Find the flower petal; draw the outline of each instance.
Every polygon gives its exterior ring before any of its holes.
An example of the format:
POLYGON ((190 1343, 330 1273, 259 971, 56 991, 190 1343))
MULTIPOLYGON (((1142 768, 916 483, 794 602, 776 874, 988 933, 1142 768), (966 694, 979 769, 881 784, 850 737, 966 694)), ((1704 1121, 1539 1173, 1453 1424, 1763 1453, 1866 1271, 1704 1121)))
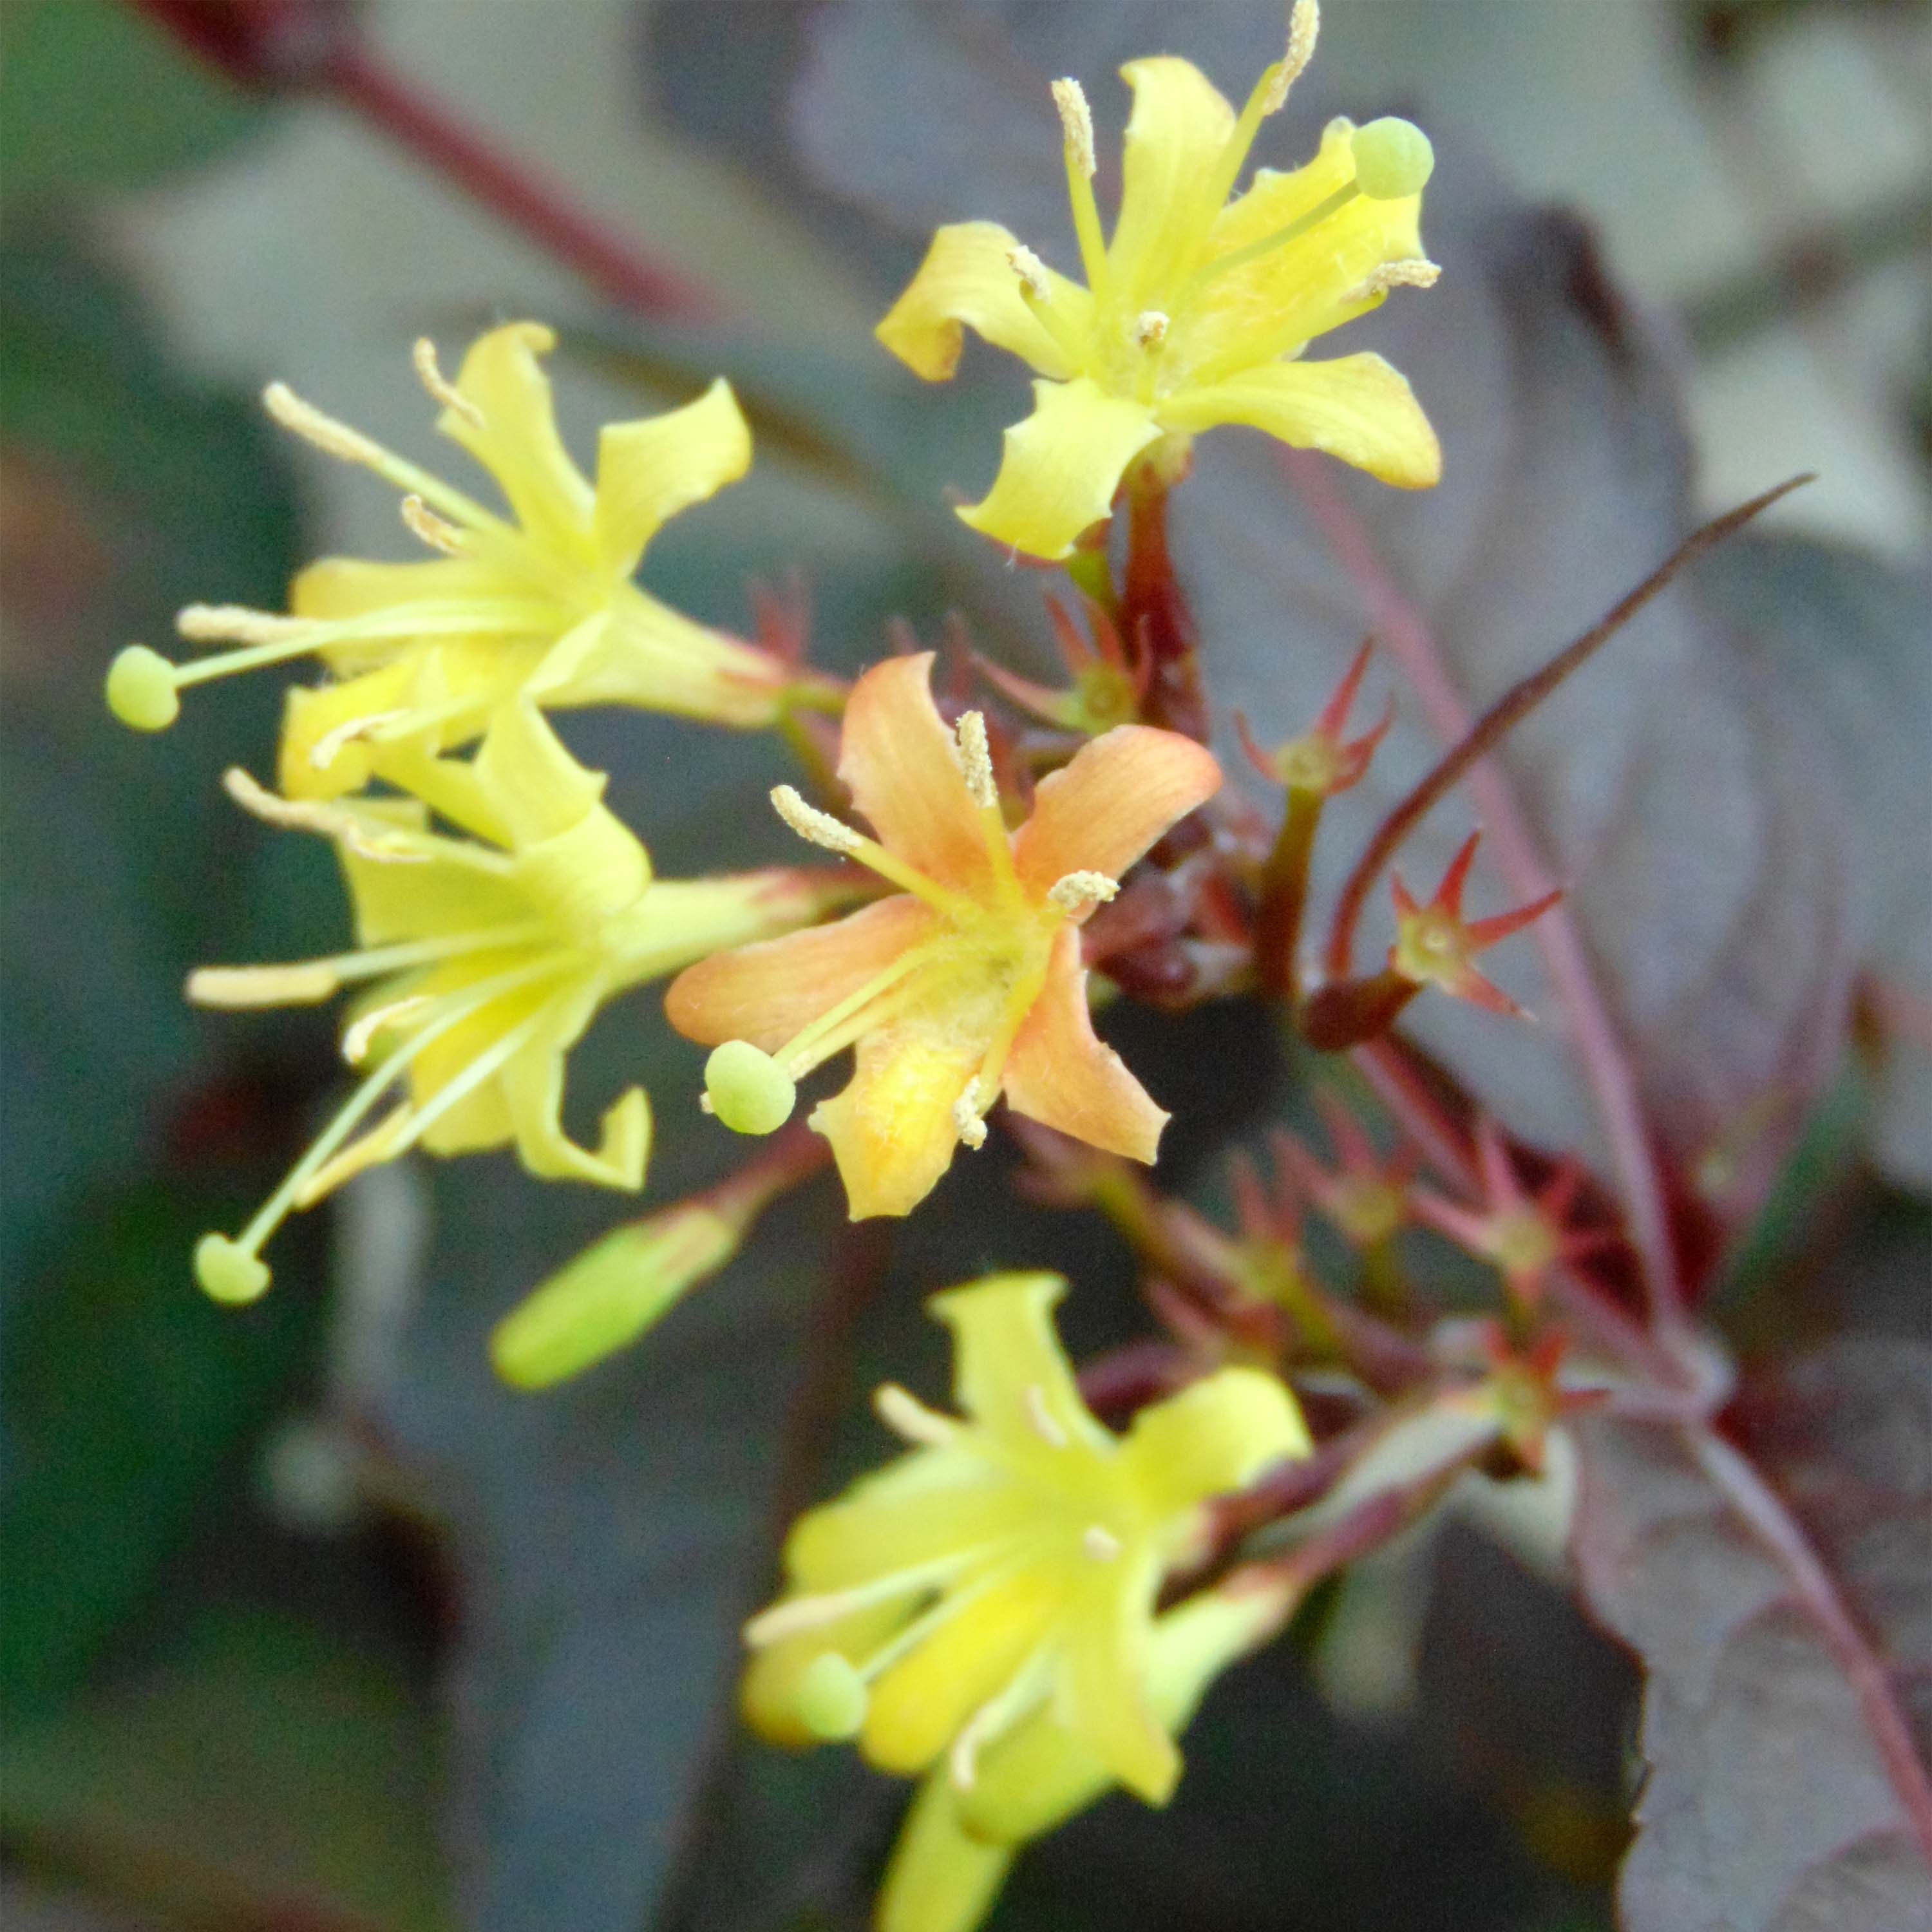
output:
POLYGON ((1016 1112, 1097 1148, 1151 1165, 1168 1114, 1156 1105, 1118 1056, 1094 1034, 1085 994, 1085 972, 1078 966, 1078 932, 1070 926, 1059 934, 1046 986, 1017 1035, 1006 1063, 1003 1084, 1008 1102, 1016 1112))
MULTIPOLYGON (((512 598, 520 609, 528 606, 531 590, 488 563, 464 557, 404 562, 383 562, 350 557, 327 557, 305 567, 292 580, 290 611, 296 616, 322 620, 348 620, 425 601, 446 605, 472 602, 476 606, 479 632, 489 631, 491 604, 512 598)), ((392 652, 396 645, 391 640, 367 648, 392 652)))
POLYGON ((943 1766, 927 1778, 909 1808, 881 1883, 873 1922, 876 1932, 976 1932, 989 1912, 1016 1854, 1012 1846, 988 1844, 962 1829, 950 1775, 943 1766))
POLYGON ((1405 488, 1430 488, 1441 478, 1441 452, 1436 434, 1405 378, 1378 355, 1364 353, 1325 362, 1286 362, 1257 368, 1220 383, 1183 390, 1164 401, 1162 418, 1169 428, 1190 433, 1222 424, 1241 424, 1259 428, 1296 448, 1315 448, 1366 470, 1385 483, 1405 488))
POLYGON ((836 1502, 809 1511, 794 1525, 784 1547, 787 1575, 800 1592, 836 1591, 957 1554, 965 1555, 999 1538, 1022 1535, 1037 1522, 1037 1501, 1013 1485, 992 1480, 986 1462, 962 1455, 952 1463, 930 1451, 909 1454, 861 1482, 836 1502))
POLYGON ((1139 1412, 1129 1432, 1121 1462, 1148 1514, 1166 1517, 1187 1512, 1208 1498, 1243 1488, 1270 1462, 1310 1453, 1312 1444, 1295 1400, 1277 1378, 1251 1368, 1233 1367, 1220 1371, 1139 1412))
POLYGON ((838 775, 883 843, 892 854, 942 884, 968 891, 987 880, 990 870, 978 808, 967 788, 952 736, 940 717, 930 694, 931 652, 888 659, 866 672, 853 687, 844 718, 838 775))
POLYGON ((883 1674, 874 1685, 860 1741, 865 1756, 878 1768, 907 1775, 922 1770, 947 1747, 973 1713, 1005 1689, 1034 1653, 1064 1607, 1052 1569, 1028 1565, 1000 1582, 961 1593, 960 1606, 923 1642, 883 1674))
POLYGON ((1133 106, 1123 140, 1121 205, 1108 257, 1118 296, 1132 303, 1164 306, 1160 298, 1189 271, 1217 210, 1220 162, 1235 125, 1234 111, 1198 69, 1183 58, 1163 56, 1128 62, 1120 70, 1134 93, 1133 106))
POLYGON ((1115 1440, 1092 1416, 1079 1396, 1070 1364, 1058 1336, 1052 1312, 1067 1289, 1064 1276, 1046 1272, 1015 1272, 990 1277, 930 1298, 928 1309, 951 1329, 955 1340, 954 1398, 961 1408, 1003 1442, 1060 1447, 1048 1439, 1054 1430, 1067 1442, 1112 1451, 1115 1440))
POLYGON ((634 1192, 642 1186, 653 1136, 648 1098, 640 1088, 631 1088, 604 1113, 598 1147, 594 1150, 580 1146, 564 1132, 560 1121, 567 1051, 582 1029, 580 1024, 521 1052, 506 1067, 499 1078, 520 1160, 529 1172, 544 1178, 575 1180, 634 1192))
POLYGON ((517 846, 538 843, 570 831, 597 808, 606 783, 604 774, 588 771, 572 756, 534 704, 522 700, 506 704, 496 712, 475 761, 479 782, 517 846))
POLYGON ((715 955, 682 972, 668 990, 664 1010, 671 1025, 685 1036, 709 1046, 742 1038, 768 1052, 776 1052, 821 1014, 865 986, 932 932, 935 916, 910 895, 894 895, 832 923, 715 955))
POLYGON ((554 332, 533 322, 500 326, 480 338, 466 353, 455 387, 482 416, 480 424, 459 410, 445 409, 436 424, 492 472, 523 527, 538 541, 579 561, 591 562, 594 494, 564 448, 557 430, 550 387, 538 358, 554 346, 554 332))
MULTIPOLYGON (((977 221, 940 227, 915 277, 874 331, 881 344, 925 380, 940 381, 952 376, 962 349, 964 325, 970 326, 984 340, 1022 357, 1042 376, 1063 380, 1074 372, 1067 356, 1028 305, 1010 258, 1018 243, 1010 231, 994 223, 977 221)), ((1082 335, 1090 326, 1094 302, 1084 288, 1049 269, 1046 271, 1050 305, 1082 335)))
POLYGON ((1117 879, 1170 827, 1219 790, 1222 773, 1212 753, 1181 734, 1139 724, 1117 727, 1082 747, 1068 765, 1040 781, 1032 815, 1015 836, 1014 862, 1022 880, 1042 893, 1070 872, 1089 869, 1117 879))
POLYGON ((1108 516, 1121 476, 1134 457, 1158 436, 1160 429, 1150 407, 1108 394, 1084 376, 1065 384, 1036 380, 1034 412, 1004 432, 1001 466, 992 490, 980 503, 959 508, 961 520, 990 538, 1040 558, 1055 560, 1069 555, 1076 538, 1092 524, 1108 516))
POLYGON ((958 1138, 953 1108, 986 1052, 991 1031, 955 1024, 956 1016, 948 1012, 940 1024, 915 1015, 868 1033, 857 1042, 854 1077, 842 1093, 818 1105, 808 1123, 830 1141, 847 1194, 850 1220, 908 1214, 930 1192, 950 1165, 958 1138))
POLYGON ((600 436, 594 521, 599 558, 604 570, 626 578, 634 570, 649 542, 664 522, 745 476, 752 460, 751 431, 729 383, 720 377, 698 398, 682 407, 656 416, 607 426, 600 436))
POLYGON ((1152 1715, 1145 1693, 1152 1608, 1159 1581, 1159 1562, 1150 1552, 1118 1558, 1113 1567, 1121 1573, 1089 1583, 1078 1614, 1062 1636, 1055 1712, 1065 1726, 1096 1756, 1112 1777, 1150 1805, 1165 1804, 1178 1779, 1181 1760, 1172 1739, 1152 1715))

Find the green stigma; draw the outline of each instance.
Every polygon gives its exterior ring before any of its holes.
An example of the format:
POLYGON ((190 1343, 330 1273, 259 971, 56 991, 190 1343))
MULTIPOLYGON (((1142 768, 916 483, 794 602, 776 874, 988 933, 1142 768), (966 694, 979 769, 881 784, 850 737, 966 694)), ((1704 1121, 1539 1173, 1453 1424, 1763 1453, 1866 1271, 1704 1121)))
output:
POLYGON ((794 1692, 794 1708, 799 1720, 813 1736, 826 1742, 840 1742, 854 1737, 864 1722, 868 1702, 866 1684, 858 1670, 842 1654, 828 1651, 814 1659, 801 1675, 794 1692))
POLYGON ((1355 131, 1352 141, 1357 186, 1362 196, 1376 200, 1400 200, 1419 193, 1430 178, 1435 165, 1432 146, 1426 134, 1410 121, 1389 116, 1372 122, 1355 131))
POLYGON ((149 646, 137 644, 125 647, 114 659, 106 680, 105 694, 109 708, 122 722, 132 728, 150 733, 164 730, 174 722, 180 711, 175 667, 149 646))
POLYGON ((256 1300, 266 1291, 271 1280, 271 1270, 256 1255, 225 1235, 211 1232, 201 1238, 194 1252, 194 1270, 200 1285, 211 1298, 226 1304, 242 1305, 256 1300))
POLYGON ((773 1132, 790 1118, 796 1102, 796 1084, 776 1060, 746 1040, 727 1041, 713 1051, 706 1064, 706 1092, 716 1118, 735 1132, 762 1136, 773 1132))

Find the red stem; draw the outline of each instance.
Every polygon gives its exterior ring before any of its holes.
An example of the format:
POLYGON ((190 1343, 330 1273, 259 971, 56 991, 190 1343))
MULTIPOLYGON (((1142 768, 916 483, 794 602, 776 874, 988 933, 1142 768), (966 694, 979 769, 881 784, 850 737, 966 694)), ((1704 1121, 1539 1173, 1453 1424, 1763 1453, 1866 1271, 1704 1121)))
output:
MULTIPOLYGON (((1653 1324, 1661 1333, 1678 1334, 1685 1327, 1682 1290, 1668 1216, 1665 1185, 1639 1101, 1636 1077, 1593 976, 1576 926, 1566 906, 1558 904, 1531 928, 1552 985, 1566 1010, 1570 1034, 1601 1117, 1648 1294, 1653 1324)), ((1432 728, 1446 745, 1466 737, 1472 722, 1425 620, 1384 568, 1364 526, 1317 460, 1288 451, 1282 458, 1291 481, 1368 606, 1372 627, 1399 662, 1421 699, 1432 728)), ((1468 775, 1470 788, 1513 890, 1525 901, 1542 896, 1555 885, 1507 778, 1493 760, 1485 758, 1468 775)))

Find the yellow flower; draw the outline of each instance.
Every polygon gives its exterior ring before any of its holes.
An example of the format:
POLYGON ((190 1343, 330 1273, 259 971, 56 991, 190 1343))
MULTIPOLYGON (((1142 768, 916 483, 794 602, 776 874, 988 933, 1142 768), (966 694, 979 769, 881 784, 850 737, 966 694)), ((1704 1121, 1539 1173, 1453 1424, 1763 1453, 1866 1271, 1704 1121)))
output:
POLYGON ((296 964, 202 969, 190 977, 189 996, 205 1005, 245 1006, 314 1003, 356 982, 370 982, 343 1036, 345 1058, 374 1069, 238 1239, 211 1233, 197 1248, 196 1271, 207 1290, 224 1300, 251 1300, 268 1285, 259 1249, 289 1210, 311 1205, 355 1173, 416 1146, 446 1156, 512 1144, 532 1174, 634 1190, 641 1184, 651 1132, 646 1096, 634 1087, 609 1108, 595 1150, 572 1141, 560 1124, 566 1055, 603 1002, 724 945, 796 926, 850 894, 836 875, 776 871, 722 878, 654 883, 646 849, 599 801, 604 779, 577 766, 532 704, 516 702, 499 711, 474 761, 424 760, 417 798, 313 802, 282 800, 231 770, 227 786, 238 802, 272 823, 319 832, 334 841, 355 908, 358 950, 296 964), (380 1125, 350 1138, 378 1102, 399 1085, 407 1090, 380 1125), (430 829, 431 808, 476 837, 453 838, 430 829))
POLYGON ((1138 60, 1121 70, 1135 98, 1124 137, 1120 206, 1111 242, 1104 240, 1092 182, 1095 160, 1090 114, 1077 82, 1054 83, 1085 286, 1055 273, 1000 225, 977 221, 940 228, 917 274, 876 331, 880 340, 924 379, 950 378, 959 358, 964 324, 1036 370, 1034 412, 1006 433, 1002 468, 988 496, 959 512, 965 522, 1000 542, 1046 559, 1065 556, 1083 529, 1106 515, 1127 466, 1164 436, 1161 468, 1177 472, 1192 434, 1222 424, 1247 424, 1295 446, 1322 449, 1401 488, 1426 488, 1439 479, 1441 454, 1433 432, 1403 377, 1378 356, 1364 353, 1321 363, 1298 359, 1309 341, 1378 307, 1394 286, 1432 284, 1438 271, 1421 256, 1419 194, 1431 164, 1427 140, 1408 122, 1330 123, 1315 160, 1288 174, 1261 168, 1246 193, 1229 200, 1261 122, 1278 108, 1313 49, 1316 8, 1299 0, 1285 58, 1265 70, 1240 116, 1193 65, 1172 56, 1138 60))
POLYGON ((965 1419, 937 1414, 891 1384, 879 1391, 880 1415, 919 1447, 796 1523, 786 1544, 787 1592, 746 1628, 757 1654, 743 1684, 743 1707, 753 1726, 780 1742, 856 1736, 866 1758, 886 1771, 915 1774, 942 1759, 957 1792, 975 1790, 982 1754, 1022 1744, 1030 1718, 1046 1712, 1099 1770, 1154 1804, 1166 1801, 1179 1773, 1179 1755, 1148 1688, 1154 1606, 1164 1576, 1197 1552, 1204 1501, 1244 1485, 1271 1461, 1308 1452, 1308 1438, 1292 1397, 1276 1378, 1250 1368, 1226 1368, 1140 1413, 1124 1439, 1101 1426, 1082 1403, 1050 1317, 1066 1284, 1049 1274, 998 1275, 936 1297, 931 1305, 955 1336, 955 1394, 965 1419))
MULTIPOLYGON (((944 1768, 929 1773, 909 1810, 884 1881, 874 1920, 878 1932, 974 1932, 991 1907, 1022 1844, 1054 1828, 1101 1796, 1114 1781, 1104 1763, 1050 1708, 1042 1707, 980 1754, 972 1785, 962 1791, 944 1768)), ((1148 1642, 1146 1696, 1153 1715, 1171 1736, 1186 1728, 1210 1684, 1232 1662, 1259 1646, 1281 1628, 1295 1600, 1292 1586, 1256 1569, 1237 1573, 1216 1589, 1197 1595, 1155 1620, 1148 1642)))
POLYGON ((982 1144, 985 1115, 1004 1091, 1016 1110, 1094 1145, 1150 1162, 1167 1116, 1092 1031, 1078 929, 1094 906, 1114 896, 1117 878, 1167 829, 1219 788, 1220 770, 1210 752, 1178 734, 1136 724, 1096 738, 1039 786, 1034 814, 1016 834, 1006 830, 979 714, 968 712, 950 734, 932 702, 926 654, 888 660, 858 680, 846 709, 838 773, 880 836, 876 843, 779 788, 773 802, 801 835, 869 866, 902 890, 832 925, 708 960, 682 974, 667 994, 666 1014, 687 1036, 720 1048, 707 1071, 709 1098, 722 1120, 740 1131, 767 1132, 790 1114, 795 1080, 856 1042, 856 1072, 846 1090, 814 1110, 809 1123, 831 1141, 854 1218, 909 1213, 945 1173, 958 1143, 982 1144))
POLYGON ((824 703, 836 688, 657 602, 631 580, 646 545, 665 520, 744 475, 751 461, 750 433, 729 386, 720 380, 694 403, 664 415, 604 428, 593 488, 563 448, 540 358, 554 342, 550 329, 525 322, 496 328, 472 345, 454 385, 443 379, 428 343, 418 344, 417 368, 442 411, 437 425, 492 474, 511 508, 506 519, 273 384, 264 399, 277 419, 334 457, 365 465, 405 492, 403 520, 440 557, 406 565, 328 558, 296 578, 289 616, 235 607, 190 605, 178 619, 184 637, 239 644, 230 652, 176 666, 141 645, 122 652, 109 674, 108 700, 124 722, 153 730, 172 722, 178 687, 232 670, 319 653, 336 681, 290 694, 280 771, 281 788, 290 797, 332 797, 390 772, 398 756, 430 754, 476 738, 497 707, 520 693, 548 707, 622 704, 741 727, 771 725, 790 703, 824 703))

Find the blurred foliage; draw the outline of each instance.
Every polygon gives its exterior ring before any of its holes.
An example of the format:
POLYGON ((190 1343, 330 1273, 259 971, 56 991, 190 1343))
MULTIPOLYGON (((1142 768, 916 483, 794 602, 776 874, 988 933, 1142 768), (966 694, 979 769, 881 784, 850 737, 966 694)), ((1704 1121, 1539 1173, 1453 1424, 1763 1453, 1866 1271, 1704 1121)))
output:
POLYGON ((13 0, 0 14, 0 176, 12 200, 52 193, 142 188, 162 176, 208 160, 262 124, 266 110, 210 76, 163 31, 117 0, 13 0))

